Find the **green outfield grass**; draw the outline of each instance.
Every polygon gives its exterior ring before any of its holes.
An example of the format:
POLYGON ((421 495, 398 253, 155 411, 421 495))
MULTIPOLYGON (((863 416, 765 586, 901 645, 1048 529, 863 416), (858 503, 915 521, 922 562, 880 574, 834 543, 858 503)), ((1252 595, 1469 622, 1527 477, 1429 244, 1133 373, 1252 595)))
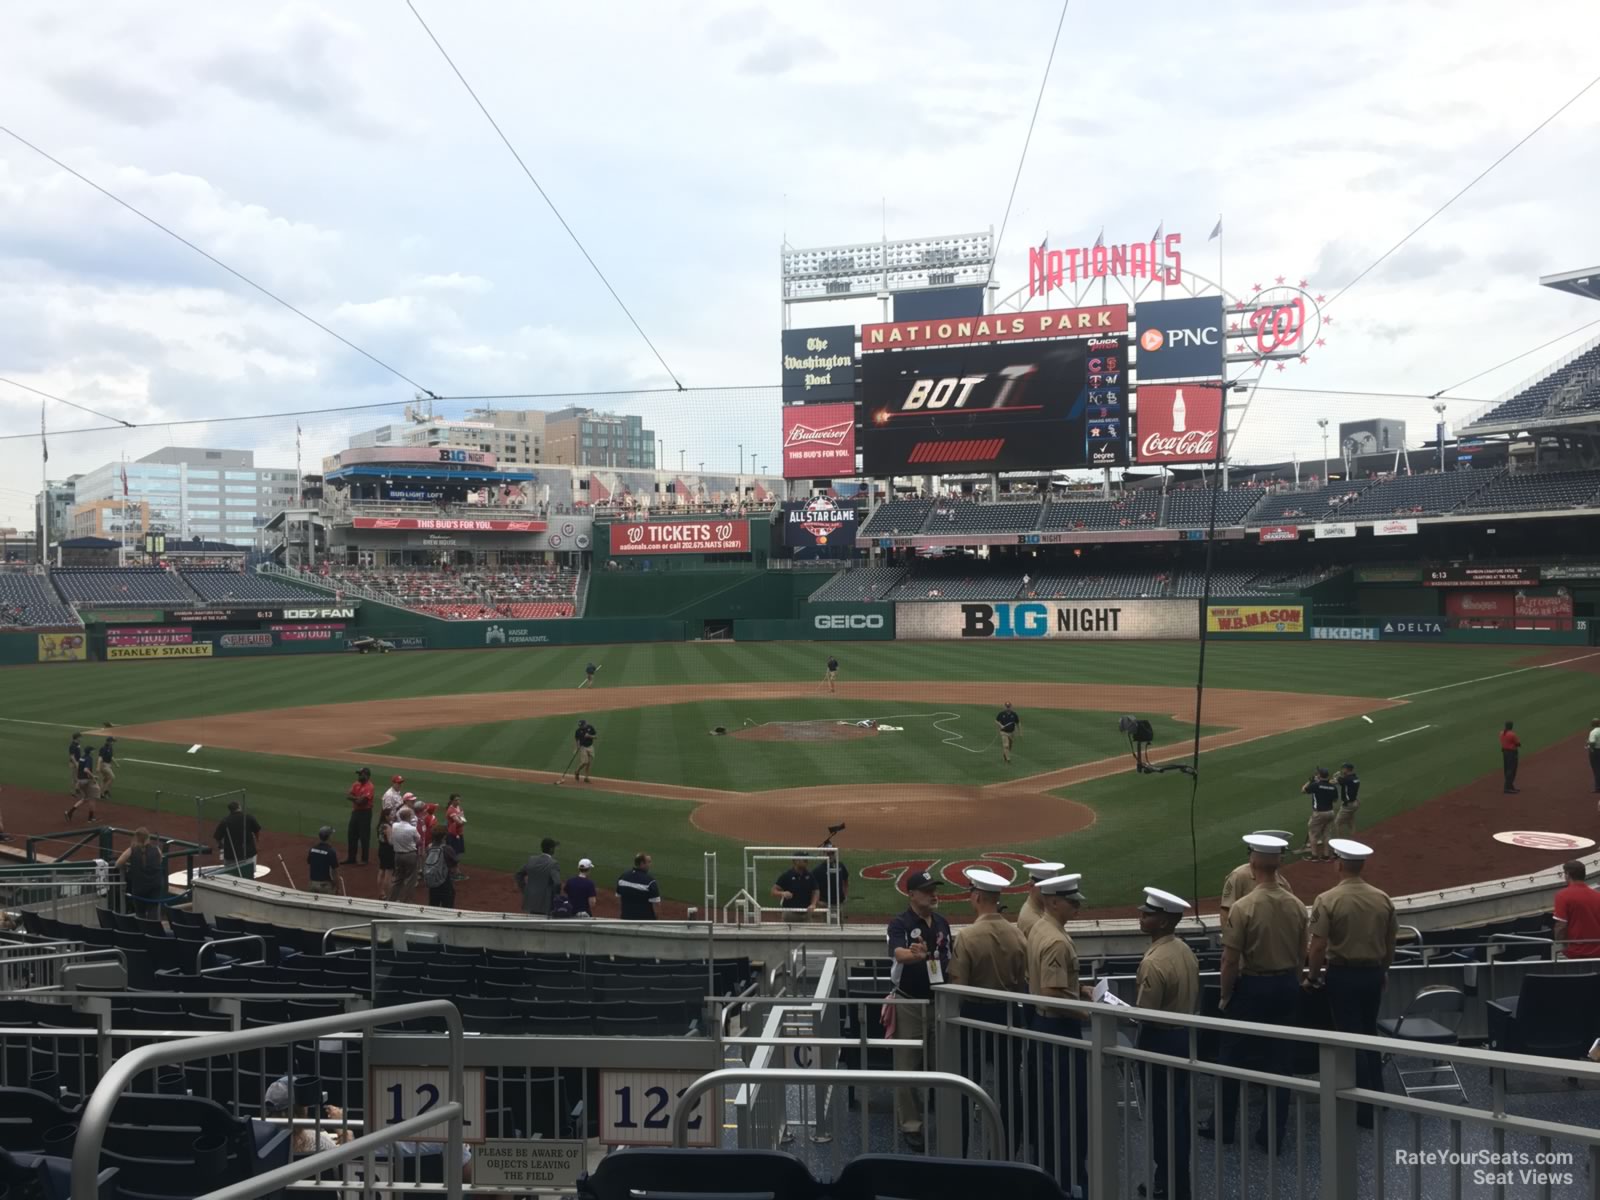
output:
MULTIPOLYGON (((18 667, 0 672, 0 782, 63 793, 66 726, 120 725, 213 712, 267 710, 304 704, 576 686, 588 659, 602 664, 599 687, 815 679, 831 649, 841 659, 843 679, 1038 681, 1192 686, 1197 649, 1194 645, 1046 642, 1035 644, 668 644, 467 652, 18 667)), ((1302 829, 1305 806, 1297 791, 1311 766, 1353 758, 1365 779, 1361 821, 1369 825, 1498 768, 1494 737, 1503 719, 1515 719, 1529 753, 1585 727, 1593 705, 1593 676, 1565 671, 1516 671, 1528 648, 1390 644, 1226 642, 1208 647, 1208 687, 1387 697, 1422 691, 1405 705, 1374 714, 1375 724, 1342 721, 1210 753, 1204 759, 1196 828, 1201 894, 1212 894, 1238 855, 1238 832, 1265 825, 1302 829), (1423 724, 1433 728, 1386 743, 1377 740, 1423 724)), ((908 778, 992 782, 995 755, 966 755, 912 732, 819 747, 711 739, 706 730, 729 721, 730 708, 702 702, 604 714, 600 773, 727 789, 908 778), (872 751, 840 771, 839 755, 872 751)), ((459 789, 469 799, 471 861, 513 869, 545 833, 563 840, 563 854, 593 856, 605 872, 648 847, 668 895, 697 900, 703 850, 723 852, 725 877, 738 861, 738 845, 694 830, 685 803, 458 776, 437 772, 408 772, 408 785, 429 799, 459 789)), ((1192 891, 1188 780, 1174 774, 1143 778, 1128 773, 1072 787, 1069 794, 1097 810, 1094 827, 1054 843, 994 847, 976 829, 968 844, 944 851, 946 861, 998 849, 1060 857, 1084 872, 1093 903, 1127 903, 1145 882, 1192 891)), ((326 821, 343 830, 350 763, 207 750, 191 758, 170 745, 122 742, 118 802, 162 809, 162 828, 179 836, 194 834, 194 795, 243 788, 264 825, 309 834, 326 821)), ((424 757, 558 768, 570 743, 570 718, 418 733, 388 750, 424 757)), ((1019 766, 1026 773, 1118 751, 1114 722, 1088 714, 1028 712, 1019 766)), ((798 714, 832 715, 834 700, 740 704, 738 719, 800 719, 798 714)), ((923 702, 893 710, 958 709, 988 739, 993 710, 939 705, 936 686, 923 702)), ((861 908, 883 911, 896 904, 888 884, 856 883, 861 908)), ((854 868, 898 857, 892 851, 848 852, 854 868)), ((1162 722, 1157 746, 1186 737, 1162 722)))
MULTIPOLYGON (((812 700, 709 702, 651 706, 597 714, 597 766, 601 775, 732 791, 763 791, 793 786, 916 781, 982 785, 1126 753, 1126 740, 1105 713, 1029 709, 1008 770, 1002 773, 994 720, 997 707, 852 701, 836 697, 812 700), (773 742, 709 736, 713 726, 735 729, 772 722, 816 722, 825 729, 835 721, 872 718, 900 728, 871 738, 807 742, 773 742)), ((372 752, 451 762, 472 762, 558 772, 571 760, 573 717, 559 717, 403 732, 372 752)), ((1192 729, 1164 717, 1151 719, 1163 741, 1192 735, 1192 729)))

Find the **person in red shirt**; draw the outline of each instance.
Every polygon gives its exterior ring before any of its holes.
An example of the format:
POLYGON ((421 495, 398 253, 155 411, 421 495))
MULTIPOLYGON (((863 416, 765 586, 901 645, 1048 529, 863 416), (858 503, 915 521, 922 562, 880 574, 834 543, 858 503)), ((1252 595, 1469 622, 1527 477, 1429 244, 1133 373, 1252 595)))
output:
POLYGON ((360 863, 364 865, 368 864, 373 811, 374 793, 370 769, 363 767, 356 772, 356 779, 346 795, 351 804, 351 814, 347 835, 347 856, 344 865, 355 865, 358 843, 360 848, 360 863))
POLYGON ((424 805, 418 817, 419 842, 424 846, 431 847, 433 830, 438 820, 438 804, 431 802, 424 805))
POLYGON ((1520 790, 1515 786, 1521 742, 1519 737, 1514 731, 1513 721, 1506 721, 1500 739, 1502 753, 1504 780, 1504 794, 1517 794, 1520 790))
POLYGON ((1586 867, 1581 861, 1573 860, 1564 864, 1563 869, 1567 884, 1554 898, 1554 936, 1558 952, 1569 958, 1600 958, 1600 894, 1586 884, 1586 867))

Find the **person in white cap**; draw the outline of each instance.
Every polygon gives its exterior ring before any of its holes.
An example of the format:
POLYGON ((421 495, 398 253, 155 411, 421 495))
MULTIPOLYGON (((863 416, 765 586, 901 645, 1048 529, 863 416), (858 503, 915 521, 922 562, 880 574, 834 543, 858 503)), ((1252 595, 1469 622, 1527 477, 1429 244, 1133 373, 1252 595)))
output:
MULTIPOLYGON (((947 977, 948 982, 1004 992, 1026 993, 1028 989, 1026 941, 1000 911, 1001 896, 1012 882, 993 872, 973 867, 965 872, 976 919, 956 936, 947 977)), ((995 1094, 1003 1098, 1013 1096, 1017 1079, 1015 1047, 1005 1040, 963 1027, 961 1034, 961 1074, 982 1083, 986 1067, 992 1066, 996 1075, 995 1094)), ((961 1016, 1003 1026, 1014 1006, 1006 1001, 962 999, 961 1016)), ((970 1105, 962 1104, 963 1155, 969 1153, 970 1105)))
POLYGON ((592 917, 594 904, 597 894, 597 887, 590 877, 595 865, 590 858, 584 857, 579 860, 577 867, 577 875, 568 879, 563 888, 565 894, 571 902, 574 917, 592 917))
POLYGON ((1024 863, 1024 869, 1028 874, 1032 885, 1019 913, 1017 925, 1018 930, 1026 940, 1043 911, 1038 885, 1041 880, 1057 876, 1065 870, 1064 864, 1055 862, 1024 863))
MULTIPOLYGON (((1136 1003, 1139 1007, 1189 1015, 1196 1012, 1200 993, 1199 968, 1194 952, 1174 935, 1185 911, 1191 907, 1185 900, 1162 889, 1146 886, 1140 913, 1140 930, 1152 940, 1136 971, 1136 1003)), ((1153 1163, 1150 1196, 1156 1199, 1189 1200, 1191 1193, 1189 1120, 1191 1084, 1186 1071, 1172 1080, 1175 1155, 1168 1163, 1168 1068, 1151 1066, 1146 1091, 1151 1107, 1150 1143, 1153 1163)), ((1148 1051, 1182 1057, 1188 1055, 1188 1035, 1186 1029, 1147 1021, 1141 1023, 1136 1046, 1148 1051)))
MULTIPOLYGON (((1262 1024, 1292 1024, 1298 1015, 1300 1000, 1299 984, 1306 951, 1307 915, 1302 903, 1275 883, 1286 839, 1262 834, 1248 835, 1255 887, 1233 905, 1222 935, 1223 953, 1220 977, 1220 1011, 1229 1018, 1262 1024)), ((1281 1066, 1280 1046, 1269 1039, 1229 1033, 1222 1036, 1218 1057, 1226 1065, 1271 1072, 1281 1066)), ((1254 1140, 1263 1150, 1274 1143, 1282 1150, 1290 1094, 1283 1088, 1271 1088, 1271 1097, 1254 1140), (1269 1138, 1268 1111, 1272 1117, 1273 1138, 1269 1138)), ((1221 1141, 1232 1142, 1238 1113, 1238 1081, 1225 1078, 1221 1090, 1221 1141)), ((1218 1137, 1214 1119, 1198 1128, 1202 1137, 1218 1137)))
MULTIPOLYGON (((1334 1029, 1377 1037, 1377 1022, 1387 972, 1393 960, 1398 928, 1397 913, 1389 895, 1362 879, 1362 872, 1373 849, 1351 839, 1335 838, 1329 843, 1338 861, 1339 883, 1314 898, 1310 923, 1307 985, 1326 988, 1334 1029)), ((1383 1091, 1383 1075, 1380 1054, 1374 1050, 1357 1052, 1357 1087, 1383 1091)), ((1369 1128, 1375 1123, 1371 1105, 1362 1104, 1357 1109, 1357 1124, 1369 1128)))
MULTIPOLYGON (((1288 845, 1288 839, 1274 832, 1259 830, 1243 839, 1250 854, 1246 862, 1234 869, 1225 877, 1221 890, 1219 902, 1219 924, 1224 927, 1228 924, 1228 913, 1232 906, 1255 887, 1254 862, 1255 852, 1250 842, 1251 837, 1265 836, 1277 838, 1285 849, 1288 845)), ((1274 872, 1275 885, 1294 895, 1293 889, 1280 873, 1274 872)))
MULTIPOLYGON (((1080 887, 1081 875, 1073 872, 1042 880, 1038 885, 1043 912, 1028 934, 1029 992, 1036 996, 1080 1000, 1089 999, 1093 990, 1080 982, 1078 954, 1063 925, 1078 913, 1084 900, 1080 887)), ((1040 1161, 1059 1163, 1065 1175, 1059 1181, 1068 1192, 1075 1183, 1087 1184, 1088 1121, 1087 1070, 1086 1054, 1075 1049, 1041 1045, 1037 1058, 1042 1059, 1043 1093, 1046 1105, 1055 1104, 1055 1149, 1040 1145, 1040 1161)), ((1083 1036, 1082 1021, 1074 1014, 1057 1008, 1034 1006, 1032 1028, 1046 1034, 1078 1038, 1083 1036)))

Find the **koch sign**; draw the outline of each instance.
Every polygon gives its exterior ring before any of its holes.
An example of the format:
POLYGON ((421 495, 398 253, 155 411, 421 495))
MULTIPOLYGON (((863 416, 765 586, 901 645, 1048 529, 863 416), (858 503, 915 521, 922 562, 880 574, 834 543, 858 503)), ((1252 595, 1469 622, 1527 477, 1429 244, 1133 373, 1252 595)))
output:
POLYGON ((782 468, 785 479, 828 478, 855 475, 855 406, 849 403, 786 406, 782 412, 783 454, 782 468))
POLYGON ((1221 379, 1224 371, 1224 312, 1222 296, 1203 297, 1141 302, 1134 311, 1138 328, 1138 355, 1134 368, 1139 382, 1183 378, 1221 379))
POLYGON ((830 327, 782 331, 782 400, 786 404, 853 400, 855 380, 855 326, 830 327))
POLYGON ((710 521, 669 520, 653 522, 615 523, 610 528, 610 554, 615 555, 643 555, 667 553, 748 553, 750 549, 750 524, 748 520, 710 521))

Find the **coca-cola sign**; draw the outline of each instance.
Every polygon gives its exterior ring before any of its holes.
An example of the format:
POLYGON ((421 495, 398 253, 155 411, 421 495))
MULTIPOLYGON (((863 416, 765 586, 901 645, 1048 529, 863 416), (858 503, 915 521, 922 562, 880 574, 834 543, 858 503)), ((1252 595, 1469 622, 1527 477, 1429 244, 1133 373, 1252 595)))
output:
POLYGON ((1136 396, 1136 463, 1143 465, 1164 465, 1213 462, 1217 459, 1223 411, 1222 390, 1215 387, 1152 385, 1139 386, 1136 396))
POLYGON ((855 475, 855 407, 848 403, 785 407, 782 418, 783 445, 783 474, 785 478, 828 478, 855 475))

